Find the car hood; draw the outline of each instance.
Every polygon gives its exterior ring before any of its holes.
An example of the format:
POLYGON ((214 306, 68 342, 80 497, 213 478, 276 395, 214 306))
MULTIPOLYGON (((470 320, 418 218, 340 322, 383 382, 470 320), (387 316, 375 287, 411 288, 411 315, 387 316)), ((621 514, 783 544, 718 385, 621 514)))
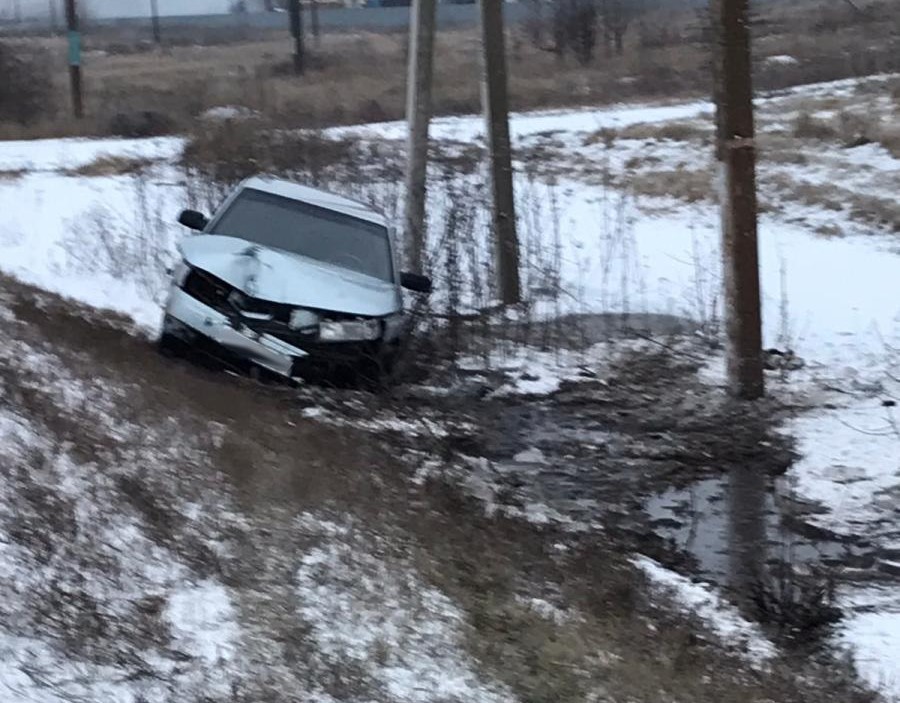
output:
POLYGON ((250 296, 273 302, 363 316, 382 316, 397 312, 401 306, 400 297, 395 285, 360 273, 323 263, 300 255, 261 246, 242 239, 218 235, 200 234, 185 240, 180 245, 181 253, 188 264, 216 276, 250 296))

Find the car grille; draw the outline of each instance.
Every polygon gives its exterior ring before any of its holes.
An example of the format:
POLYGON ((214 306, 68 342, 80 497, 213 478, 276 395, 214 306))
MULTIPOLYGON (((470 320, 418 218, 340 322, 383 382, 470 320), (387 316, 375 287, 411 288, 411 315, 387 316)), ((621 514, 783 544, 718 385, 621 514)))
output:
POLYGON ((233 286, 218 278, 198 269, 192 269, 188 275, 182 286, 184 292, 204 304, 219 312, 229 315, 234 314, 234 308, 228 301, 229 295, 236 290, 233 286))
MULTIPOLYGON (((239 322, 257 333, 270 335, 290 345, 312 352, 321 348, 330 352, 345 347, 349 350, 353 343, 330 343, 323 345, 317 343, 318 329, 292 330, 288 325, 292 311, 297 307, 287 304, 271 302, 248 296, 227 282, 201 269, 192 268, 182 286, 183 291, 205 305, 229 317, 233 323, 239 322), (252 315, 266 315, 268 319, 261 319, 252 315)), ((360 319, 355 315, 309 308, 323 319, 334 320, 360 319)))
POLYGON ((192 269, 183 285, 183 289, 187 294, 221 313, 231 316, 239 312, 244 312, 270 316, 272 320, 287 324, 294 306, 262 300, 248 296, 232 285, 219 278, 199 269, 192 269))

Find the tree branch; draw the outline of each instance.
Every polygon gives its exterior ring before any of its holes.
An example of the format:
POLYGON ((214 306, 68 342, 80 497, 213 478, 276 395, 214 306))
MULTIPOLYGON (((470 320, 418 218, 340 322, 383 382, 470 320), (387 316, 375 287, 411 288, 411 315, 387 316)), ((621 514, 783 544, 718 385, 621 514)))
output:
POLYGON ((857 4, 855 0, 844 0, 844 2, 850 6, 854 11, 861 15, 865 15, 868 13, 857 4))

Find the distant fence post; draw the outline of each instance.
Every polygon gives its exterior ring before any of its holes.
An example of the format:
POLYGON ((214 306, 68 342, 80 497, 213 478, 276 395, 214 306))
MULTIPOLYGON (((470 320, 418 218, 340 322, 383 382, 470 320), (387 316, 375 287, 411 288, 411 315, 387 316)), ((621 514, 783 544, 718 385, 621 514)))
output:
POLYGON ((158 6, 158 0, 150 0, 153 33, 154 41, 157 46, 161 46, 162 42, 160 20, 158 6))
POLYGON ((299 0, 289 0, 289 16, 291 33, 294 39, 294 68, 296 74, 301 75, 304 73, 304 49, 302 8, 299 0))
POLYGON ((73 113, 75 119, 80 119, 84 116, 82 89, 81 62, 81 38, 76 0, 66 0, 66 15, 68 31, 68 58, 70 78, 70 85, 73 113))

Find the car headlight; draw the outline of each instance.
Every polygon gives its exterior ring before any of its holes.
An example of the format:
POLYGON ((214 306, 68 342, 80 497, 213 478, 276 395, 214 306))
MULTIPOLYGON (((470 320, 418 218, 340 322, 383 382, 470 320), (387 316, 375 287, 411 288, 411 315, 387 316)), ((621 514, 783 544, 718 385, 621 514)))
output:
POLYGON ((381 320, 372 320, 344 321, 339 322, 331 321, 324 321, 319 324, 319 340, 325 342, 360 341, 371 341, 380 338, 382 331, 381 320))
POLYGON ((301 330, 314 327, 319 323, 319 316, 315 313, 309 310, 301 309, 296 309, 291 312, 288 325, 291 330, 301 330))

